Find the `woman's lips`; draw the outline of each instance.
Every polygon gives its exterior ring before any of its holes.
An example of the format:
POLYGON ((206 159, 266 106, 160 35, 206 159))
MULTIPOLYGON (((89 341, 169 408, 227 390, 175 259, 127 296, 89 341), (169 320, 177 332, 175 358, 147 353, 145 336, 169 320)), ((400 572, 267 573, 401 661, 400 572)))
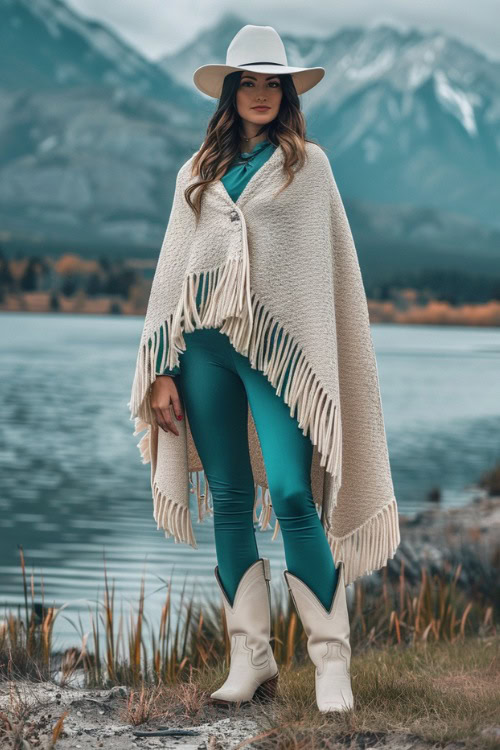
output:
POLYGON ((263 110, 262 111, 270 109, 270 107, 264 106, 257 106, 252 108, 259 110, 263 110))

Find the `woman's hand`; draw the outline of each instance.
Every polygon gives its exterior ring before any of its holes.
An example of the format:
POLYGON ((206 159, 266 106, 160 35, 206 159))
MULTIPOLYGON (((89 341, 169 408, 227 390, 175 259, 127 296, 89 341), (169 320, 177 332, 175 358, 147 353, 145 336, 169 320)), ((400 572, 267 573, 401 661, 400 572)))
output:
POLYGON ((176 419, 182 419, 184 415, 174 378, 166 375, 162 375, 156 377, 151 389, 151 406, 154 412, 158 426, 162 428, 165 432, 171 432, 176 435, 180 435, 172 417, 171 405, 176 419))

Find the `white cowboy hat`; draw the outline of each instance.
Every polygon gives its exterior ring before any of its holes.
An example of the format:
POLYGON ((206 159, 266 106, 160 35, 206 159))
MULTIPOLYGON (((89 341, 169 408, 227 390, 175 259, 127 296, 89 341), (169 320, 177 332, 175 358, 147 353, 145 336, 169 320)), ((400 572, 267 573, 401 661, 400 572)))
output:
POLYGON ((279 75, 287 73, 292 75, 297 94, 302 94, 317 84, 325 74, 325 69, 321 67, 306 68, 289 66, 284 45, 277 31, 272 26, 258 26, 249 24, 242 27, 233 38, 228 47, 226 57, 226 64, 206 64, 196 69, 193 75, 193 80, 197 88, 211 97, 220 98, 224 77, 232 71, 240 70, 279 75))

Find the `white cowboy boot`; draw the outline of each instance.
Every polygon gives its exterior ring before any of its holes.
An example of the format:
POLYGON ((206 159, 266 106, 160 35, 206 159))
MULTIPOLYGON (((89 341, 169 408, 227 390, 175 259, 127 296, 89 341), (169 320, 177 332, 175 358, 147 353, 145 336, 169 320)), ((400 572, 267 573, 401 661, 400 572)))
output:
POLYGON ((276 691, 278 676, 278 669, 270 642, 271 615, 270 610, 270 588, 269 581, 271 577, 269 559, 260 558, 246 570, 239 583, 232 607, 228 600, 219 575, 218 565, 214 570, 217 583, 220 589, 225 612, 228 632, 231 643, 230 666, 229 674, 224 684, 210 696, 213 701, 220 703, 244 702, 259 698, 272 699, 276 691))
POLYGON ((298 577, 285 570, 284 577, 307 636, 307 651, 315 667, 315 689, 317 706, 321 712, 336 711, 352 708, 353 702, 350 675, 350 667, 351 649, 349 640, 350 630, 344 579, 344 564, 340 561, 336 588, 330 610, 327 611, 311 589, 298 577))

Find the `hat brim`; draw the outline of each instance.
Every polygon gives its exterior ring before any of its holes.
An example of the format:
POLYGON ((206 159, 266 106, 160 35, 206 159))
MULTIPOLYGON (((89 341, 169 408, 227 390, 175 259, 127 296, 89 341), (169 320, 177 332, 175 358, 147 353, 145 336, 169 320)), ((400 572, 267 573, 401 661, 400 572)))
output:
POLYGON ((193 82, 200 91, 214 98, 220 98, 224 79, 227 74, 234 71, 251 71, 278 75, 291 74, 298 94, 303 94, 321 81, 325 74, 325 69, 321 67, 306 68, 269 64, 260 64, 240 66, 233 66, 222 64, 207 64, 196 69, 193 75, 193 82))

